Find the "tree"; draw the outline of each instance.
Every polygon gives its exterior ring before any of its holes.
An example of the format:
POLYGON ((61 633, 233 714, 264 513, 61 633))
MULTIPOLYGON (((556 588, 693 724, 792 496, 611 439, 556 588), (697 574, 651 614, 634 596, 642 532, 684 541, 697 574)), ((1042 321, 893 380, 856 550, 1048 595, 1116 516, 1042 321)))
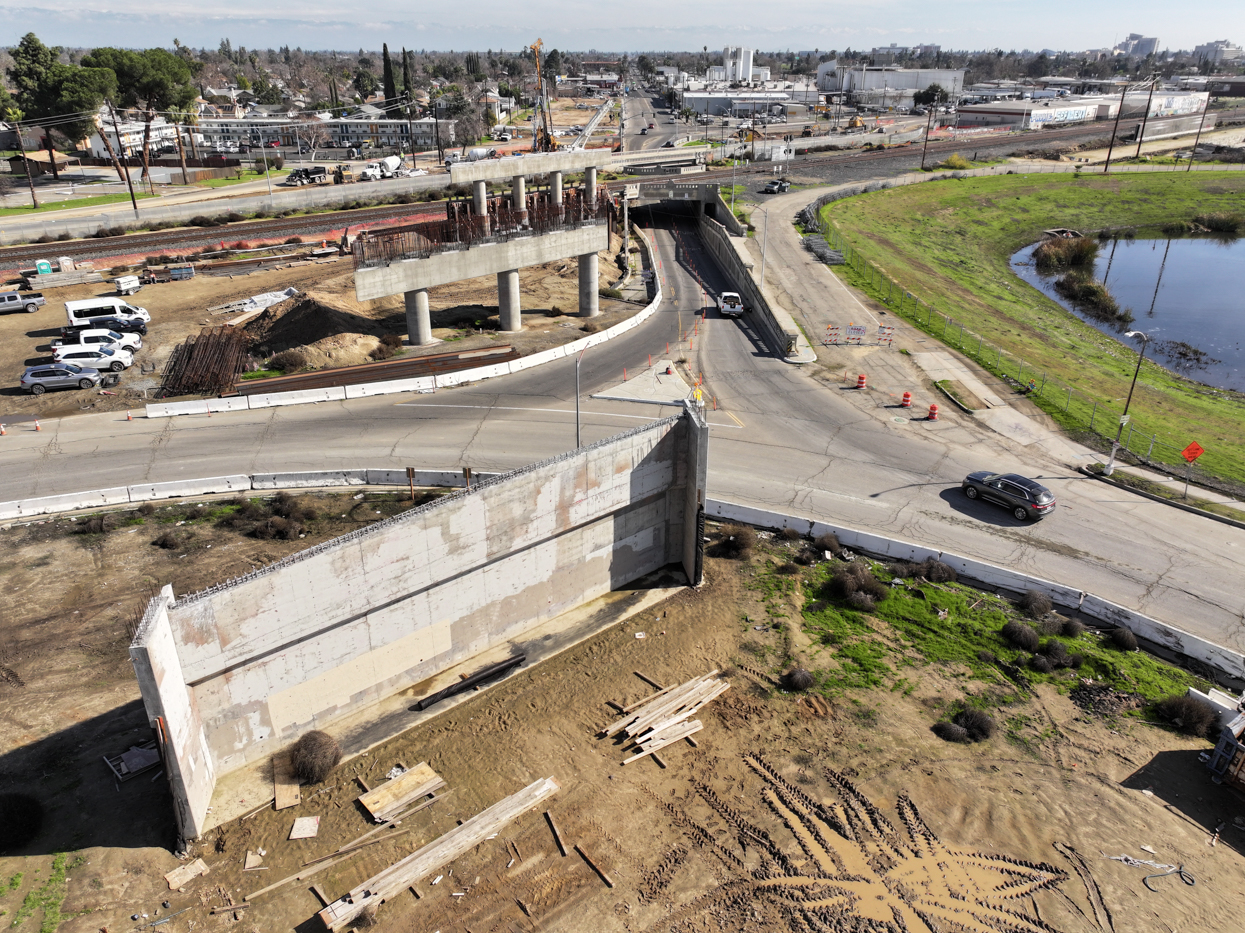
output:
POLYGON ((935 105, 945 103, 949 98, 949 93, 939 84, 933 83, 924 90, 915 92, 913 96, 914 103, 921 105, 935 105))
POLYGON ((145 126, 142 151, 143 165, 142 178, 149 176, 151 126, 156 114, 184 108, 198 95, 191 81, 193 74, 187 62, 163 49, 150 49, 140 52, 104 47, 95 50, 83 58, 83 64, 90 67, 111 68, 117 78, 119 95, 123 106, 142 108, 145 126))
POLYGON ((284 98, 283 92, 275 83, 270 80, 268 75, 261 71, 252 85, 252 89, 258 103, 268 105, 279 104, 283 102, 284 98))
MULTIPOLYGON (((37 122, 58 115, 59 82, 57 72, 61 48, 45 46, 32 31, 25 35, 11 52, 14 64, 6 71, 17 92, 17 102, 28 118, 37 122)), ((51 131, 45 127, 45 136, 54 177, 59 177, 52 147, 51 131)), ((29 165, 26 171, 30 177, 29 165)))
POLYGON ((301 150, 304 146, 310 149, 311 160, 314 161, 316 156, 316 150, 327 145, 330 138, 328 130, 322 120, 312 114, 302 114, 295 119, 294 128, 294 133, 301 150))
POLYGON ((413 95, 414 91, 412 74, 413 70, 412 66, 413 53, 409 52, 403 47, 402 52, 403 89, 409 100, 413 95))
POLYGON ((394 69, 386 42, 382 48, 383 70, 383 92, 385 100, 385 108, 387 112, 392 111, 398 95, 397 90, 394 69))
POLYGON ((352 84, 361 99, 365 100, 375 93, 378 85, 375 76, 369 71, 363 68, 359 68, 355 73, 353 77, 352 84))

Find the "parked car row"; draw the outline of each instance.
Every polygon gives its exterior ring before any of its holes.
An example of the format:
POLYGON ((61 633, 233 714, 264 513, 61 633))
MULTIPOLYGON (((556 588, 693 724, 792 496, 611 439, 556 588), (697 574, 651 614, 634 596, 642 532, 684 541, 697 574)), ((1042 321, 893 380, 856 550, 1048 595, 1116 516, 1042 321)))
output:
POLYGON ((66 323, 60 330, 60 338, 52 342, 52 362, 29 367, 22 373, 19 382, 22 391, 40 396, 50 389, 63 388, 89 389, 104 384, 115 384, 118 374, 133 365, 135 355, 142 347, 151 315, 146 309, 132 305, 122 298, 106 296, 77 301, 65 301, 66 323))

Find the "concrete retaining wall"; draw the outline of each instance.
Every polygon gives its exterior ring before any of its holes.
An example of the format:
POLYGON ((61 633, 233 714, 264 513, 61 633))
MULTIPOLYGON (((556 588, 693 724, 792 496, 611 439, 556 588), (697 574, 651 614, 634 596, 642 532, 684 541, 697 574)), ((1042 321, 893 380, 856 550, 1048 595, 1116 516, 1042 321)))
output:
MULTIPOLYGON (((271 754, 310 729, 321 728, 501 643, 522 641, 523 634, 548 619, 671 563, 682 565, 689 579, 697 578, 701 550, 693 504, 705 502, 707 422, 690 406, 684 413, 477 485, 470 492, 437 501, 288 558, 236 580, 170 604, 169 591, 153 602, 131 652, 149 713, 167 718, 169 757, 183 764, 169 772, 183 837, 200 834, 216 777, 271 754)), ((361 482, 371 470, 337 473, 343 483, 361 482)), ((271 482, 300 483, 300 474, 272 475, 271 482)))
POLYGON ((1158 647, 1206 665, 1236 682, 1245 681, 1245 656, 1227 649, 1162 622, 1078 589, 954 554, 807 518, 748 507, 712 498, 705 505, 708 516, 774 529, 792 528, 806 535, 835 534, 843 545, 871 556, 896 560, 920 561, 932 557, 948 564, 964 579, 1020 595, 1031 589, 1046 594, 1056 606, 1074 610, 1105 625, 1127 627, 1139 637, 1158 647))

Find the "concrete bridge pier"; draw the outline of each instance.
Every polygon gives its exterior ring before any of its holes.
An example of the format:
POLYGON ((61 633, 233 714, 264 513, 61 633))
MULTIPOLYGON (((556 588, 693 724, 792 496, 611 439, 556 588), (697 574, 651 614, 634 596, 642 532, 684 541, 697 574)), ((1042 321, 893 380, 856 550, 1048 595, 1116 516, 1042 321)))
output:
POLYGON ((499 306, 499 317, 501 330, 508 332, 522 331, 520 296, 519 274, 516 269, 497 273, 499 306))
POLYGON ((434 342, 431 332, 428 291, 424 289, 416 289, 404 292, 405 309, 409 344, 419 346, 427 345, 434 342))
POLYGON ((597 171, 596 167, 589 166, 585 171, 584 194, 584 205, 586 214, 591 215, 595 213, 597 193, 596 185, 597 177, 597 171))
POLYGON ((550 194, 550 199, 551 205, 556 211, 559 217, 562 213, 563 187, 563 174, 560 170, 549 173, 550 185, 551 185, 550 194))
POLYGON ((525 223, 527 219, 525 188, 525 177, 521 175, 517 175, 513 177, 512 188, 512 209, 518 216, 520 223, 525 223))
POLYGON ((580 255, 577 260, 578 270, 579 300, 579 308, 580 316, 587 317, 594 317, 599 315, 598 254, 594 252, 580 255))
POLYGON ((483 218, 484 234, 487 235, 491 232, 489 228, 487 181, 473 181, 473 210, 476 216, 483 218))

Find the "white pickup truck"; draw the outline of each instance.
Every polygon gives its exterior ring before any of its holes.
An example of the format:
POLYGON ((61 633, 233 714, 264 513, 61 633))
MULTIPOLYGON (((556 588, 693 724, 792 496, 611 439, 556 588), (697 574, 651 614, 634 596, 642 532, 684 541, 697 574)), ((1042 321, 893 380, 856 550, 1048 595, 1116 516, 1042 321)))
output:
POLYGON ((741 297, 738 293, 725 291, 720 294, 718 301, 719 310, 723 317, 740 317, 744 312, 744 308, 741 297))

